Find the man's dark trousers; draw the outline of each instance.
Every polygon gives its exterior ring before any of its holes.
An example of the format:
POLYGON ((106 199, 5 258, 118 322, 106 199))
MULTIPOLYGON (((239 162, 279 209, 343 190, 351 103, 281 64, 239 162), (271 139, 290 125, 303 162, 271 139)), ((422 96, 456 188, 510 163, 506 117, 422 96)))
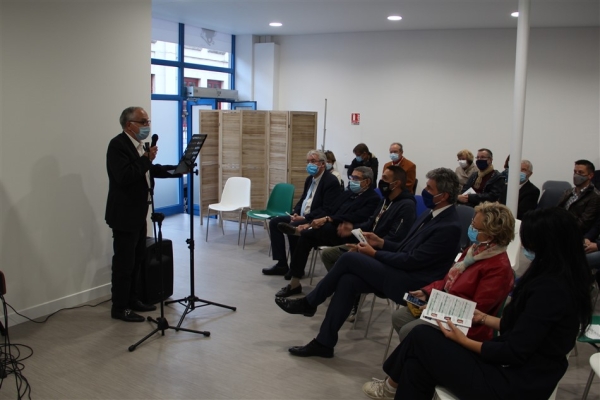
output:
POLYGON ((147 228, 145 222, 140 230, 136 231, 125 231, 113 229, 113 244, 114 254, 112 260, 112 304, 115 309, 122 310, 130 308, 131 302, 138 300, 136 294, 136 285, 142 262, 144 258, 146 250, 146 240, 147 228))

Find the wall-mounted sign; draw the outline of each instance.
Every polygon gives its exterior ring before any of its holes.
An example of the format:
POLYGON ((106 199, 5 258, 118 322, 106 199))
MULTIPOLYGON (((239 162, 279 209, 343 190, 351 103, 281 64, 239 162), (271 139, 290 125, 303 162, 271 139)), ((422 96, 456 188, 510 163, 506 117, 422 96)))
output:
POLYGON ((359 125, 360 123, 360 113, 352 113, 351 116, 351 124, 354 125, 359 125))

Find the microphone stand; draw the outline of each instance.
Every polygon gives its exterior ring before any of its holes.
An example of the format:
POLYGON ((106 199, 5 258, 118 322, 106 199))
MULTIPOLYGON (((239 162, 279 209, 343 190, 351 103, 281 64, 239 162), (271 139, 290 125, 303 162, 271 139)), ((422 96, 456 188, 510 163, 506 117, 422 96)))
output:
MULTIPOLYGON (((177 328, 170 326, 164 315, 164 305, 166 304, 164 300, 164 276, 162 250, 162 222, 165 217, 163 213, 156 213, 154 204, 153 189, 150 184, 149 190, 151 209, 152 209, 151 218, 154 230, 154 237, 157 249, 156 254, 159 260, 158 267, 160 278, 160 316, 155 319, 149 316, 147 317, 147 321, 152 322, 156 324, 156 328, 151 332, 133 345, 129 346, 128 350, 132 352, 142 343, 152 336, 160 331, 163 337, 165 334, 165 330, 169 329, 180 330, 203 335, 206 337, 210 336, 210 332, 180 328, 181 320, 177 328), (157 224, 158 226, 158 235, 157 232, 157 224)), ((149 150, 147 142, 146 144, 147 151, 149 150)))

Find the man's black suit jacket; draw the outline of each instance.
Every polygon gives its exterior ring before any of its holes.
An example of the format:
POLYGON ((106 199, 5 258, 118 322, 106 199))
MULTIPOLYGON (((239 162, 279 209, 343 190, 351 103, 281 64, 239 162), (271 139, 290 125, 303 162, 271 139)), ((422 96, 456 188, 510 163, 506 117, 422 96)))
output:
POLYGON ((182 175, 172 175, 166 171, 176 168, 169 165, 162 166, 158 164, 153 165, 148 157, 140 157, 136 148, 126 133, 122 132, 110 141, 107 152, 106 163, 109 180, 109 189, 106 208, 105 219, 107 223, 112 229, 133 232, 141 229, 145 222, 148 212, 148 185, 145 172, 150 171, 151 186, 154 187, 154 177, 163 178, 178 177, 182 175))
MULTIPOLYGON (((337 178, 328 171, 324 171, 315 193, 314 193, 311 205, 311 211, 307 214, 304 217, 309 221, 326 216, 332 213, 332 207, 343 190, 337 178)), ((300 199, 294 208, 293 212, 298 215, 301 215, 301 210, 302 204, 307 195, 313 180, 313 176, 308 176, 305 181, 304 189, 300 199)))
POLYGON ((517 219, 522 220, 526 212, 536 209, 538 200, 540 195, 540 190, 528 180, 520 189, 519 192, 518 202, 517 219))

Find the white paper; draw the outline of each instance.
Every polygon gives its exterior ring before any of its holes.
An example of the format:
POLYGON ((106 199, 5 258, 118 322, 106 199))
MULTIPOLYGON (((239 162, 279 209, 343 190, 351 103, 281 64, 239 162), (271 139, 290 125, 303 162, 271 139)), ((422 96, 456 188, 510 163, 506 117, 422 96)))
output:
POLYGON ((367 243, 367 242, 363 234, 361 229, 354 229, 350 232, 362 243, 367 243))
POLYGON ((463 195, 476 194, 475 190, 472 187, 470 188, 463 193, 463 195))
MULTIPOLYGON (((421 315, 422 319, 437 326, 436 320, 449 320, 463 332, 466 334, 471 326, 473 314, 476 307, 476 303, 472 301, 465 299, 440 291, 433 289, 428 300, 427 307, 421 315)), ((443 323, 444 327, 448 329, 447 323, 443 323)))
POLYGON ((254 214, 258 217, 263 218, 267 218, 265 219, 271 218, 271 216, 267 214, 254 214))
POLYGON ((600 340, 600 325, 596 324, 591 324, 586 331, 584 335, 589 338, 592 339, 596 340, 600 340))

